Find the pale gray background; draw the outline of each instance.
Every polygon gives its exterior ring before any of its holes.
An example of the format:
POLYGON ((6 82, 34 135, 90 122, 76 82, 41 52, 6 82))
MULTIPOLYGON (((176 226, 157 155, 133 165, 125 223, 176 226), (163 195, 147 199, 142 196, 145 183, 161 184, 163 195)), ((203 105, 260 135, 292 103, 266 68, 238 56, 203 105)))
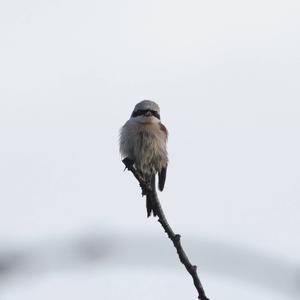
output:
POLYGON ((175 252, 155 219, 146 219, 145 205, 136 182, 130 173, 124 173, 118 150, 118 130, 129 116, 135 103, 143 99, 152 99, 160 103, 162 120, 170 130, 169 148, 170 164, 165 191, 159 196, 174 229, 183 235, 183 243, 193 262, 199 265, 201 278, 210 299, 300 299, 299 211, 300 207, 300 104, 300 4, 299 0, 271 1, 168 1, 91 1, 33 1, 3 0, 0 4, 0 200, 0 300, 95 299, 197 299, 191 280, 177 259, 175 252))

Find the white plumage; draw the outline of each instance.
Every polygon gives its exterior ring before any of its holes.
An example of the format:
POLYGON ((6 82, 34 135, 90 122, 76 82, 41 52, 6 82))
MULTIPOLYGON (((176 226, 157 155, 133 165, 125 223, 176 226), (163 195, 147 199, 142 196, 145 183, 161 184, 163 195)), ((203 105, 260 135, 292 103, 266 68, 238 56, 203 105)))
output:
POLYGON ((146 123, 142 122, 133 118, 129 119, 121 129, 120 144, 120 151, 123 158, 127 157, 134 161, 136 168, 142 172, 145 176, 157 173, 167 166, 168 160, 166 146, 166 133, 161 128, 161 124, 151 118, 152 120, 146 123))

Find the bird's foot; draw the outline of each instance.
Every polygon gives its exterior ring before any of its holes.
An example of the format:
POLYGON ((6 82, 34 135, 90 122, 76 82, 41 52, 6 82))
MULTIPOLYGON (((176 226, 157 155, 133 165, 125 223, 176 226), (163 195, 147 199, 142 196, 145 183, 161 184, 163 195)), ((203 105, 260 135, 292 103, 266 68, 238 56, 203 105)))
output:
POLYGON ((131 170, 134 164, 134 161, 130 159, 127 157, 122 160, 122 161, 125 165, 125 167, 124 172, 126 169, 131 170))

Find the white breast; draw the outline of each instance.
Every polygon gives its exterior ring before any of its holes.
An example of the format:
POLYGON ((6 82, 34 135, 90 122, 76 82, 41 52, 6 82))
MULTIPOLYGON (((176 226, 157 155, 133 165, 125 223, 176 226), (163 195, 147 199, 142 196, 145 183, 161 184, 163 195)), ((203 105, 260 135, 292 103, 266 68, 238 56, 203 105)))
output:
POLYGON ((151 174, 162 171, 160 170, 167 165, 168 161, 166 146, 166 136, 165 132, 161 130, 160 123, 142 123, 138 122, 134 119, 130 119, 121 129, 120 142, 120 151, 123 157, 127 157, 133 160, 137 168, 144 174, 151 174))

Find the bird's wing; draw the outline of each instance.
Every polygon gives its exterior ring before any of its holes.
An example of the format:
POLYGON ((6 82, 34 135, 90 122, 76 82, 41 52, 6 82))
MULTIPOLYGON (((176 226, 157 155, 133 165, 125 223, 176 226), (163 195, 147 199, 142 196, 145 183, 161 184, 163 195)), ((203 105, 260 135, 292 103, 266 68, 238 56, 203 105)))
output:
POLYGON ((167 141, 168 137, 168 131, 166 127, 161 123, 158 125, 160 125, 160 129, 163 133, 165 137, 165 141, 167 141))
POLYGON ((159 179, 159 182, 158 186, 160 191, 162 191, 164 187, 166 178, 167 170, 167 166, 163 168, 162 169, 159 173, 158 175, 159 179))
MULTIPOLYGON (((159 184, 158 184, 160 192, 161 191, 162 191, 164 187, 166 178, 167 170, 167 164, 166 166, 162 168, 158 175, 159 179, 159 184)), ((166 127, 161 123, 160 124, 160 130, 163 132, 165 139, 166 142, 168 138, 168 131, 166 127)))

